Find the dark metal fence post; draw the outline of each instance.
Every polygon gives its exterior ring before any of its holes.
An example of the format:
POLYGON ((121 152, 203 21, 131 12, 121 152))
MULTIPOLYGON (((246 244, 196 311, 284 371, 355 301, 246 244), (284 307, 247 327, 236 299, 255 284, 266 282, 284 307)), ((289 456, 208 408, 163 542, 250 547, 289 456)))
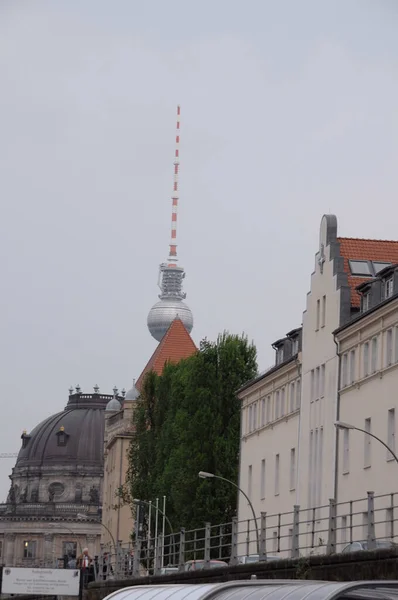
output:
POLYGON ((231 539, 231 555, 229 563, 232 566, 238 564, 238 520, 235 516, 232 520, 231 539))
POLYGON ((367 492, 368 503, 367 512, 368 518, 367 516, 368 521, 367 526, 367 549, 371 550, 376 548, 375 529, 374 516, 374 492, 367 492))
POLYGON ((291 553, 291 558, 297 558, 300 556, 299 547, 299 535, 300 513, 300 505, 294 505, 293 520, 292 544, 291 553))
POLYGON ((327 554, 334 554, 336 551, 336 522, 337 518, 336 505, 336 499, 329 499, 329 520, 328 535, 327 554))
POLYGON ((133 560, 133 578, 138 578, 140 575, 140 569, 141 547, 141 540, 139 539, 135 541, 134 555, 133 560))
POLYGON ((261 512, 260 538, 260 548, 259 553, 260 551, 259 561, 265 561, 266 559, 266 512, 261 512))
POLYGON ((161 570, 162 560, 162 536, 160 533, 158 536, 157 545, 158 551, 157 549, 156 558, 154 572, 155 576, 159 574, 161 570))
POLYGON ((180 532, 180 537, 179 558, 179 564, 178 568, 180 572, 184 571, 185 563, 185 528, 182 528, 180 532))
POLYGON ((211 536, 211 525, 208 521, 205 524, 205 541, 204 554, 204 558, 205 568, 210 566, 210 558, 211 536))

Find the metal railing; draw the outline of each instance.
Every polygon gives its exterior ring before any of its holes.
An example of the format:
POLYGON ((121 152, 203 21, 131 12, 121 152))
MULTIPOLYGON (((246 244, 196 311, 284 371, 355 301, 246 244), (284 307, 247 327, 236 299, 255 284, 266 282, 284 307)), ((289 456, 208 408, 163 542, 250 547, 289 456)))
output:
POLYGON ((318 554, 328 555, 350 550, 373 549, 380 547, 394 547, 394 539, 398 538, 398 531, 396 526, 398 511, 398 492, 376 496, 369 491, 366 497, 348 502, 338 503, 331 499, 328 505, 305 510, 296 505, 290 512, 269 515, 263 512, 259 521, 259 555, 257 551, 257 533, 253 518, 242 521, 235 519, 231 522, 219 525, 204 524, 202 528, 191 530, 181 529, 176 533, 141 539, 127 544, 117 543, 117 548, 103 547, 97 561, 96 579, 106 579, 110 575, 118 579, 163 573, 166 568, 180 571, 217 566, 216 560, 232 565, 240 564, 243 557, 251 556, 253 560, 266 561, 282 558, 298 558, 318 554), (355 542, 357 547, 348 547, 355 542), (108 553, 104 562, 104 551, 108 553))
POLYGON ((261 513, 259 524, 259 553, 257 553, 257 532, 253 518, 242 521, 235 519, 229 523, 214 525, 206 523, 200 528, 192 530, 181 529, 177 532, 141 539, 125 544, 116 541, 116 545, 102 545, 101 550, 91 566, 87 581, 134 578, 151 574, 158 575, 169 569, 181 572, 195 568, 240 564, 243 557, 251 556, 256 561, 266 561, 287 558, 296 559, 316 554, 329 555, 349 550, 349 544, 358 543, 352 550, 394 546, 394 540, 398 540, 397 516, 398 512, 398 492, 375 496, 373 492, 368 492, 365 498, 339 503, 331 499, 328 505, 305 509, 296 506, 289 512, 274 514, 261 513))

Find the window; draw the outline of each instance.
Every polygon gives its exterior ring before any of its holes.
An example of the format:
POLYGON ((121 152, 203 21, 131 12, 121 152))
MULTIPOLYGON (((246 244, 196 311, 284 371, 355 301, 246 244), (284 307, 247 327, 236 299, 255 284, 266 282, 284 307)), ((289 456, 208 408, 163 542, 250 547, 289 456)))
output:
POLYGON ((299 380, 297 380, 296 385, 296 408, 299 409, 301 404, 301 381, 299 380))
POLYGON ((290 385, 290 412, 293 412, 295 409, 296 398, 295 395, 295 382, 292 382, 290 385))
POLYGON ((391 263, 381 262, 374 261, 373 264, 374 271, 376 275, 381 271, 386 268, 386 267, 391 265, 391 263))
POLYGON ((386 366, 390 366, 392 364, 393 360, 393 333, 392 329, 388 329, 386 332, 386 366))
POLYGON ((268 424, 271 420, 271 396, 268 396, 267 399, 266 417, 266 421, 268 424))
POLYGON ((363 373, 364 377, 368 376, 369 374, 369 342, 366 342, 363 346, 363 373))
POLYGON ((346 352, 342 357, 342 363, 341 382, 341 386, 343 387, 347 386, 348 374, 348 355, 346 352))
POLYGON ((34 559, 36 556, 36 541, 32 541, 28 540, 30 541, 24 541, 23 556, 24 559, 34 559))
MULTIPOLYGON (((388 410, 388 423, 387 440, 388 438, 387 444, 392 451, 395 452, 395 409, 388 410)), ((387 460, 394 460, 393 455, 388 450, 387 455, 387 460)))
POLYGON ((265 424, 265 399, 264 397, 261 401, 261 426, 264 426, 265 424))
POLYGON ((275 458, 275 495, 279 495, 279 489, 280 471, 280 456, 278 453, 275 458))
POLYGON ((3 546, 3 542, 4 541, 0 540, 0 557, 1 559, 3 554, 2 552, 3 546))
POLYGON ((251 433, 252 429, 252 412, 253 408, 251 404, 249 407, 248 414, 248 433, 251 433))
POLYGON ((356 354, 355 349, 354 349, 350 351, 350 360, 349 371, 350 373, 349 378, 349 382, 350 384, 354 383, 355 379, 356 363, 355 365, 356 354))
POLYGON ((320 397, 323 398, 325 394, 325 364, 323 364, 321 365, 320 376, 320 397))
POLYGON ((315 399, 319 399, 320 381, 320 368, 318 367, 316 368, 315 379, 315 399))
POLYGON ((313 498, 313 481, 314 477, 313 473, 314 457, 315 454, 314 449, 314 433, 312 429, 310 432, 309 455, 309 466, 308 473, 309 471, 308 484, 308 492, 309 504, 312 508, 313 498))
POLYGON ((251 500, 252 496, 252 465, 249 465, 248 470, 248 494, 247 494, 250 500, 251 500))
POLYGON ((372 440, 371 436, 366 434, 372 433, 371 432, 371 418, 366 418, 365 420, 365 424, 364 429, 366 433, 364 436, 364 468, 367 468, 371 466, 371 440, 372 440))
POLYGON ((62 554, 63 556, 67 556, 69 559, 76 558, 77 554, 77 542, 66 541, 62 543, 62 554))
POLYGON ((276 350, 276 364, 278 365, 282 363, 284 359, 284 350, 282 345, 281 347, 276 350))
POLYGON ((322 308, 321 323, 321 327, 325 327, 326 317, 326 295, 324 295, 322 299, 322 308))
POLYGON ((346 544, 347 542, 347 516, 342 516, 341 519, 341 542, 342 544, 346 544))
POLYGON ((344 428, 343 433, 343 474, 345 474, 349 473, 349 430, 344 428))
POLYGON ((257 403, 254 403, 253 406, 253 414, 252 412, 253 419, 252 428, 254 431, 257 427, 257 403))
POLYGON ((315 398, 315 372, 313 368, 311 371, 311 385, 310 396, 311 402, 313 402, 315 398))
POLYGON ((276 553, 278 552, 278 533, 277 531, 273 531, 273 538, 272 536, 273 544, 273 552, 276 553))
POLYGON ((275 419, 278 419, 280 415, 280 404, 279 400, 280 396, 280 392, 278 390, 275 395, 275 419))
POLYGON ((368 261, 353 260, 349 260, 350 270, 351 268, 351 274, 354 276, 372 276, 373 274, 370 268, 368 261))
POLYGON ((386 511, 386 531, 385 536, 388 540, 389 539, 393 540, 394 534, 394 513, 393 508, 387 508, 386 511))
POLYGON ((369 531, 368 530, 369 519, 368 516, 368 512, 364 512, 365 513, 362 513, 363 532, 362 535, 363 539, 367 539, 369 531))
POLYGON ((370 292, 364 292, 361 299, 361 306, 362 312, 366 312, 370 307, 370 292))
POLYGON ((266 489, 266 470, 265 472, 266 467, 266 463, 265 459, 262 459, 261 464, 261 483, 260 481, 261 489, 261 499, 265 499, 266 489))
POLYGON ((290 452, 290 490, 294 490, 295 489, 296 481, 296 463, 295 448, 292 448, 290 452))
POLYGON ((282 418, 285 414, 285 388, 282 388, 281 393, 281 410, 280 412, 282 418))
POLYGON ((390 298, 393 294, 393 277, 389 277, 391 278, 386 279, 384 283, 384 297, 385 299, 390 298))
POLYGON ((395 356, 394 354, 395 363, 397 363, 398 361, 398 326, 395 326, 395 356))
POLYGON ((296 338, 292 340, 292 354, 293 356, 297 354, 298 354, 299 347, 298 338, 296 338))
POLYGON ((320 326, 320 301, 318 298, 317 302, 316 313, 316 331, 318 331, 320 326))
POLYGON ((378 340, 375 336, 372 340, 372 344, 371 365, 371 372, 374 373, 377 371, 378 361, 378 340))

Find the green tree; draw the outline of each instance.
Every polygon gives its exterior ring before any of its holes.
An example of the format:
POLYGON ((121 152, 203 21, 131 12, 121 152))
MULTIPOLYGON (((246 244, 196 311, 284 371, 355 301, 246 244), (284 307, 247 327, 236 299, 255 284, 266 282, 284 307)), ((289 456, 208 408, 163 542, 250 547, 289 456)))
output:
POLYGON ((176 529, 182 526, 188 529, 202 526, 206 520, 214 524, 230 521, 236 513, 236 491, 230 484, 217 480, 200 480, 197 475, 200 470, 209 471, 237 482, 240 433, 240 404, 236 392, 242 384, 257 374, 256 349, 245 337, 223 333, 215 342, 203 341, 197 354, 176 364, 167 364, 161 376, 150 373, 145 378, 138 407, 134 415, 135 436, 130 447, 129 470, 125 493, 127 498, 139 498, 152 501, 157 497, 167 496, 167 514, 176 529))

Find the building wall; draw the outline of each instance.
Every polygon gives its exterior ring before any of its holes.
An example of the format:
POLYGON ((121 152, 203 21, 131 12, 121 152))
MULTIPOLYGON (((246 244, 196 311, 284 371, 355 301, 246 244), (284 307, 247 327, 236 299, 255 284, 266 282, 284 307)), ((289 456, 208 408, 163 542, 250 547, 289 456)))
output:
POLYGON ((105 425, 104 478, 104 498, 102 516, 103 529, 102 534, 102 543, 109 545, 120 541, 125 545, 131 543, 131 535, 134 525, 130 505, 124 505, 117 494, 118 489, 125 484, 128 468, 128 455, 133 429, 132 421, 133 413, 136 403, 132 401, 125 401, 123 410, 107 416, 105 425))
MULTIPOLYGON (((383 440, 395 451, 396 445, 398 410, 396 398, 398 386, 398 300, 394 300, 362 318, 337 334, 341 360, 340 420, 369 431, 383 440)), ((379 526, 378 536, 389 537, 391 529, 388 512, 391 501, 390 492, 398 492, 398 466, 390 453, 376 440, 361 432, 353 430, 339 431, 338 476, 338 503, 348 503, 338 508, 340 513, 349 512, 348 502, 353 498, 366 497, 367 491, 374 491, 377 496, 385 494, 386 498, 377 500, 378 509, 385 512, 385 523, 379 526)), ((362 514, 356 519, 359 527, 362 514)), ((380 523, 381 515, 376 514, 377 519, 380 523)))
MULTIPOLYGON (((299 408, 300 398, 300 362, 293 359, 256 383, 240 394, 242 405, 242 429, 240 467, 240 486, 251 499, 258 521, 262 512, 272 515, 282 512, 291 512, 295 503, 297 470, 299 408)), ((247 520, 252 518, 252 512, 246 500, 240 496, 239 501, 239 511, 238 516, 240 533, 238 551, 239 555, 256 552, 253 520, 250 524, 251 536, 247 535, 247 520)), ((279 548, 287 552, 290 542, 285 538, 278 540, 273 530, 267 541, 267 552, 274 552, 279 548)), ((267 527, 273 525, 275 518, 268 517, 267 527)))
POLYGON ((299 466, 299 487, 298 504, 304 509, 328 504, 329 498, 334 498, 335 478, 335 458, 336 436, 334 424, 336 419, 338 375, 338 360, 333 332, 340 324, 347 295, 349 304, 350 294, 336 240, 337 226, 333 218, 323 217, 320 230, 320 245, 315 262, 315 269, 311 277, 311 284, 303 317, 302 366, 302 391, 299 466))

